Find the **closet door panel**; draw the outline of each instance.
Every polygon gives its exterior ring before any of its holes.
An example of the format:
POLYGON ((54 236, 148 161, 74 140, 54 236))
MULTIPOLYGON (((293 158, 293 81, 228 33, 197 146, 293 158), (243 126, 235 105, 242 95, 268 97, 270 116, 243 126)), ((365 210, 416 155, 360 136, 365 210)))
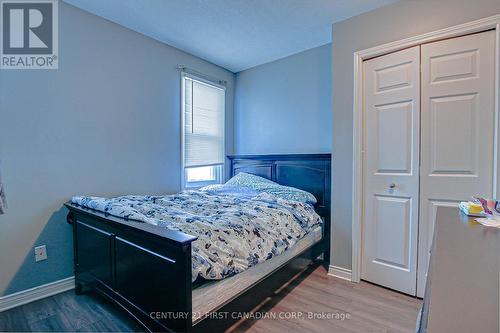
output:
POLYGON ((416 289, 416 272, 419 190, 418 170, 419 164, 419 123, 420 119, 419 90, 420 86, 419 67, 419 46, 366 61, 364 65, 365 81, 365 105, 364 110, 365 132, 364 144, 365 150, 365 166, 362 271, 361 278, 414 296, 416 289))
POLYGON ((436 207, 441 205, 454 206, 474 195, 491 197, 493 193, 494 123, 494 110, 495 32, 490 31, 422 45, 421 52, 422 61, 421 86, 421 141, 419 251, 418 295, 423 296, 428 259, 435 219, 436 207))

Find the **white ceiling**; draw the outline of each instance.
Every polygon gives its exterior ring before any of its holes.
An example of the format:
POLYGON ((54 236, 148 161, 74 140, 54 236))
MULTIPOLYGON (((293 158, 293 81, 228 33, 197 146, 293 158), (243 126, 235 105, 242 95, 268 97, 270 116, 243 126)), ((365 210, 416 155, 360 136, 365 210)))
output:
POLYGON ((397 1, 398 0, 105 0, 63 0, 66 2, 97 15, 226 68, 233 72, 237 72, 305 50, 331 42, 331 24, 345 19, 397 1))

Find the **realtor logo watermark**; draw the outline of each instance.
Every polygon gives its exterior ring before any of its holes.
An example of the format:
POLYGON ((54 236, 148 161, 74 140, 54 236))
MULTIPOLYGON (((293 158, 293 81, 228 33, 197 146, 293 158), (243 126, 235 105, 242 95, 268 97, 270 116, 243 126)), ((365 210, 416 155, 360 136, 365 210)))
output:
POLYGON ((0 47, 0 69, 58 69, 58 0, 0 0, 0 16, 1 20, 0 47))

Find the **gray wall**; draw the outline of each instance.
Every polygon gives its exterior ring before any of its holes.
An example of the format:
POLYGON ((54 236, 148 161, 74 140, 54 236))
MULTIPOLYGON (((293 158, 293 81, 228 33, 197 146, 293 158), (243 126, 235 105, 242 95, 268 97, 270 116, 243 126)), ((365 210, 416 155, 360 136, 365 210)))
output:
POLYGON ((0 296, 67 277, 72 275, 72 247, 71 227, 66 224, 63 203, 75 194, 108 196, 124 194, 143 193, 157 194, 174 192, 180 190, 180 75, 175 65, 183 64, 215 77, 228 80, 227 101, 227 153, 233 152, 233 110, 234 74, 212 64, 59 1, 60 61, 59 70, 0 71, 0 156, 9 205, 8 213, 0 217, 0 296), (33 246, 47 244, 48 261, 34 263, 33 246))
POLYGON ((312 153, 331 152, 331 44, 322 46, 306 51, 238 73, 235 100, 235 149, 237 153, 245 154, 280 153, 312 153))
POLYGON ((353 53, 367 48, 444 28, 500 13, 500 0, 403 0, 396 3, 338 23, 333 25, 332 44, 333 74, 333 150, 334 154, 333 165, 333 221, 334 225, 333 234, 333 264, 345 268, 351 268, 352 187, 352 165, 353 85, 353 53))

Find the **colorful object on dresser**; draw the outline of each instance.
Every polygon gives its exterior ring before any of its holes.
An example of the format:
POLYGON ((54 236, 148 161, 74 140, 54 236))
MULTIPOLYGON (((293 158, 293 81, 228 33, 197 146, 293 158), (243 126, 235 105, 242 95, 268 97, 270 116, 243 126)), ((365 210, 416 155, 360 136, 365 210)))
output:
POLYGON ((469 201, 465 202, 460 202, 459 207, 460 210, 464 213, 469 216, 476 217, 484 217, 485 215, 482 204, 480 202, 474 201, 469 201))
POLYGON ((487 199, 479 197, 476 197, 475 200, 481 204, 484 214, 487 218, 476 218, 475 221, 485 226, 500 228, 500 202, 496 200, 491 199, 487 199))

